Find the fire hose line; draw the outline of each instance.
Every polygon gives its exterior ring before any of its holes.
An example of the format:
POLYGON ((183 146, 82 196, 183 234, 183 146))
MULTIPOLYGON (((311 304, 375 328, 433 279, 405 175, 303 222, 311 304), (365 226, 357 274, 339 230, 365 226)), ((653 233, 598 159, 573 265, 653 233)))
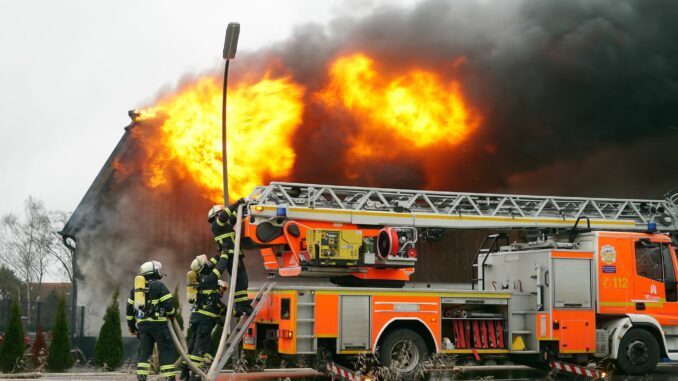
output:
POLYGON ((170 333, 172 337, 174 344, 182 359, 188 364, 192 371, 199 375, 203 380, 207 379, 207 375, 192 362, 188 357, 185 350, 176 333, 172 324, 173 323, 167 322, 169 329, 170 333))
MULTIPOLYGON (((174 329, 175 333, 179 339, 180 341, 181 347, 183 351, 187 351, 187 344, 185 340, 185 338, 181 329, 176 319, 172 319, 172 326, 174 329)), ((182 359, 180 356, 175 362, 175 368, 178 368, 181 364, 182 359)))
POLYGON ((213 362, 205 379, 211 381, 215 380, 216 376, 220 369, 224 366, 227 359, 222 359, 227 337, 229 336, 230 332, 231 317, 233 312, 235 286, 237 278, 237 270, 239 262, 240 243, 242 226, 242 210, 243 206, 242 204, 238 206, 237 215, 237 219, 235 227, 235 234, 234 255, 231 274, 230 284, 227 307, 226 317, 219 345, 213 362))

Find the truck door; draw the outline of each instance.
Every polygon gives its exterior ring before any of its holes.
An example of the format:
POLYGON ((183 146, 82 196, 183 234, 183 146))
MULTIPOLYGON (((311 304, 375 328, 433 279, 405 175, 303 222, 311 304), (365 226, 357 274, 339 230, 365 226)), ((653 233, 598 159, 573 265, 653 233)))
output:
POLYGON ((655 317, 663 325, 678 325, 678 293, 676 279, 675 255, 668 242, 654 242, 646 238, 642 238, 634 242, 635 250, 635 260, 636 274, 634 284, 634 309, 639 313, 645 313, 655 317))
POLYGON ((635 278, 634 249, 632 241, 625 237, 613 236, 603 236, 599 237, 598 260, 599 307, 599 313, 604 314, 621 314, 634 312, 633 303, 630 301, 635 298, 633 291, 634 286, 633 282, 635 278))
POLYGON ((662 255, 664 270, 664 282, 666 297, 666 302, 661 310, 654 316, 659 321, 663 328, 668 352, 678 352, 678 294, 676 276, 678 265, 675 249, 670 243, 664 242, 660 244, 662 255))

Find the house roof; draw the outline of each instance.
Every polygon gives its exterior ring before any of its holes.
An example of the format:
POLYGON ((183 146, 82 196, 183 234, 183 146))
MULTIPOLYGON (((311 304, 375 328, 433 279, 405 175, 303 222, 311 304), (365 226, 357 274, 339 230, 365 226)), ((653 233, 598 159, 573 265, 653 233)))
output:
POLYGON ((132 144, 131 129, 135 127, 134 119, 136 115, 136 110, 130 110, 128 114, 132 120, 130 124, 124 128, 125 132, 92 183, 80 202, 59 234, 65 237, 76 238, 79 231, 88 224, 88 209, 96 206, 101 195, 101 191, 107 187, 114 176, 115 170, 114 163, 126 153, 132 144))

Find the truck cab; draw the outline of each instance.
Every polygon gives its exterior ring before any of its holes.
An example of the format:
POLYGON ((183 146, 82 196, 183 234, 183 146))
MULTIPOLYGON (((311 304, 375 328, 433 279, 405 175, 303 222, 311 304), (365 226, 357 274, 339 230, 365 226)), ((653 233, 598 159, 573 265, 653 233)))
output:
POLYGON ((678 360, 678 294, 676 288, 676 261, 675 250, 668 234, 596 231, 581 234, 574 239, 550 239, 528 243, 503 246, 495 252, 481 255, 479 262, 484 264, 479 287, 501 290, 509 290, 528 299, 524 309, 513 314, 509 322, 513 328, 519 320, 526 323, 521 335, 513 335, 508 339, 515 341, 519 336, 528 351, 535 355, 522 357, 523 362, 546 361, 552 358, 568 358, 572 361, 585 363, 595 358, 608 358, 614 360, 618 368, 629 374, 645 374, 651 372, 661 358, 678 360))

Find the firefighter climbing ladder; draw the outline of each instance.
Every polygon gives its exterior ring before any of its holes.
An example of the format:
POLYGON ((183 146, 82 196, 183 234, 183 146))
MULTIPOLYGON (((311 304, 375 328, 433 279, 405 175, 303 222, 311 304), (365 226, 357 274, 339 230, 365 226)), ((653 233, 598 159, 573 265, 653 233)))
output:
POLYGON ((297 183, 272 182, 268 185, 256 187, 250 195, 250 214, 256 217, 274 217, 284 215, 288 218, 357 224, 468 229, 485 228, 491 229, 524 228, 569 228, 581 217, 589 217, 591 228, 596 229, 646 231, 650 223, 655 223, 660 230, 678 231, 678 190, 667 193, 664 200, 568 197, 427 191, 309 184, 297 183))
MULTIPOLYGON (((241 317, 232 331, 230 328, 230 317, 233 313, 235 283, 237 279, 237 268, 239 259, 239 255, 235 255, 233 261, 232 274, 227 307, 226 318, 215 360, 207 373, 200 369, 191 361, 186 353, 186 344, 181 338, 181 330, 174 321, 168 322, 170 332, 176 348, 179 352, 182 359, 187 363, 194 373, 200 376, 204 380, 215 380, 219 372, 224 366, 227 360, 240 342, 247 329, 262 307, 264 303, 262 303, 268 296, 275 283, 269 282, 263 284, 256 295, 251 304, 253 311, 250 315, 241 317)), ((242 226, 242 205, 238 207, 237 220, 235 227, 235 242, 234 253, 240 253, 240 242, 242 226)))

